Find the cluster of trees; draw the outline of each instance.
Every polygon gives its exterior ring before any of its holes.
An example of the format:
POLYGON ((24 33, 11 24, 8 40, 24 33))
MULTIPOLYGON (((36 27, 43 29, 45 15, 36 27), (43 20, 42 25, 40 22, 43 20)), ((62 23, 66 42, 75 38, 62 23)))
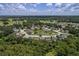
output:
POLYGON ((0 55, 7 55, 11 56, 15 55, 19 56, 17 55, 21 56, 19 55, 24 56, 24 55, 27 56, 65 56, 70 55, 68 56, 72 55, 70 56, 74 55, 72 56, 76 55, 75 56, 79 55, 79 37, 73 36, 72 35, 67 38, 68 39, 63 40, 59 40, 55 42, 53 41, 38 40, 29 39, 17 38, 16 39, 16 35, 15 37, 12 33, 10 36, 0 38, 0 55))

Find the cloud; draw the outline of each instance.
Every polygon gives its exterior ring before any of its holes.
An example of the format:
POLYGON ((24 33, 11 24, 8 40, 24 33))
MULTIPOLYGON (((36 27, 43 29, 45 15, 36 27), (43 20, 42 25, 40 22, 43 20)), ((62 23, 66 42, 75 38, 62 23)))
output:
POLYGON ((55 7, 61 7, 62 5, 62 3, 55 3, 55 7))
POLYGON ((21 4, 18 6, 19 9, 26 10, 25 6, 21 4))
POLYGON ((46 6, 52 6, 52 3, 47 3, 46 6))
POLYGON ((71 15, 78 15, 79 13, 79 3, 44 3, 46 4, 42 3, 24 3, 26 4, 22 3, 1 3, 0 6, 0 15, 11 15, 9 14, 14 15, 68 15, 66 14, 71 15))
POLYGON ((35 7, 37 7, 37 4, 31 4, 35 7))
POLYGON ((25 6, 24 6, 21 4, 15 4, 17 3, 13 4, 12 3, 10 4, 0 4, 0 15, 26 15, 26 10, 25 6), (2 8, 2 9, 1 10, 1 8, 2 8))
POLYGON ((34 8, 27 9, 31 12, 38 12, 38 10, 34 8))
POLYGON ((11 10, 7 9, 9 10, 4 11, 6 10, 0 11, 0 15, 26 15, 26 11, 18 10, 11 10))
POLYGON ((74 6, 76 7, 73 7, 69 10, 74 11, 79 11, 79 6, 74 6))
POLYGON ((37 5, 41 4, 39 3, 31 3, 28 5, 31 5, 33 7, 37 7, 37 5))
MULTIPOLYGON (((77 6, 72 6, 75 4, 69 3, 61 3, 63 4, 59 3, 61 4, 56 3, 55 6, 55 11, 58 12, 56 11, 61 12, 70 11, 75 7, 77 6)), ((53 11, 54 11, 54 10, 53 9, 53 11)))
POLYGON ((0 9, 5 9, 3 5, 1 3, 0 5, 0 9))

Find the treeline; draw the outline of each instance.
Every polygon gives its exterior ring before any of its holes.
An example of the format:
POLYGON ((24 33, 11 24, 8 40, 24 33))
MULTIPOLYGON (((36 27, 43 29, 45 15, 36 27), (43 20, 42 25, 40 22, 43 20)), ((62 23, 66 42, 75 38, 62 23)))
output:
POLYGON ((41 20, 50 20, 51 21, 56 20, 60 22, 60 21, 65 22, 63 21, 68 22, 74 22, 79 23, 79 16, 3 16, 5 17, 0 17, 0 20, 8 20, 8 18, 12 18, 14 20, 34 20, 32 21, 36 20, 38 21, 41 20))

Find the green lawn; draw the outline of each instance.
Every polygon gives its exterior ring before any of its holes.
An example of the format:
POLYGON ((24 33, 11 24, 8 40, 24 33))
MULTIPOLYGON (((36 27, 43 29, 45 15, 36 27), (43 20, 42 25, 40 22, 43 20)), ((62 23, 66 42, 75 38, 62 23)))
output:
POLYGON ((53 31, 46 31, 38 29, 33 31, 35 33, 33 34, 42 35, 53 35, 57 33, 53 31))

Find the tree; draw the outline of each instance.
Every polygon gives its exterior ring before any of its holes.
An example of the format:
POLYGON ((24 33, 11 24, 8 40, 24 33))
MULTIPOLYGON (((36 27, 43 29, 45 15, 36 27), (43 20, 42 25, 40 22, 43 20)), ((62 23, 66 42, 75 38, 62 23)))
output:
POLYGON ((47 53, 46 52, 46 56, 53 56, 57 55, 57 52, 53 49, 47 53))

